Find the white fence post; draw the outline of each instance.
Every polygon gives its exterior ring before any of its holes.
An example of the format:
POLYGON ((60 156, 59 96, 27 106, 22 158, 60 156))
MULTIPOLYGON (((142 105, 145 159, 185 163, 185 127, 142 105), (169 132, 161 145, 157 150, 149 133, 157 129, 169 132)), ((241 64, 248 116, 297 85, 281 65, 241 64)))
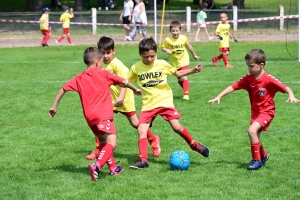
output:
POLYGON ((92 35, 95 35, 97 31, 97 12, 96 8, 91 8, 92 14, 92 22, 91 31, 92 35))
POLYGON ((233 31, 237 31, 238 23, 237 21, 238 17, 238 11, 237 6, 233 6, 233 31))
POLYGON ((186 8, 186 31, 189 32, 191 31, 191 8, 192 7, 188 6, 186 8))
POLYGON ((282 30, 284 30, 284 17, 283 19, 284 15, 284 6, 280 5, 279 7, 280 11, 279 16, 280 14, 280 20, 278 21, 280 21, 279 25, 279 29, 282 30))

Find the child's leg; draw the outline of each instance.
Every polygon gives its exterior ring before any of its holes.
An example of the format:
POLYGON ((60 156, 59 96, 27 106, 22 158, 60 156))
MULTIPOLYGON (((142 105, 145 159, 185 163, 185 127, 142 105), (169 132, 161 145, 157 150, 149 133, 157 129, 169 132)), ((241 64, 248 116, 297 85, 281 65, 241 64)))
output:
POLYGON ((209 40, 213 39, 215 37, 210 37, 210 36, 208 32, 206 27, 204 27, 205 32, 209 40))
POLYGON ((230 53, 228 51, 225 51, 222 53, 222 57, 225 65, 226 65, 230 62, 228 62, 228 57, 226 56, 230 53))
POLYGON ((144 25, 141 25, 140 28, 141 31, 144 39, 145 37, 146 39, 147 35, 146 29, 144 25))
POLYGON ((260 144, 258 135, 258 131, 261 129, 261 125, 257 122, 253 122, 250 126, 248 130, 248 135, 250 139, 251 148, 252 156, 253 160, 261 161, 260 152, 260 144))
POLYGON ((135 24, 131 30, 130 34, 129 35, 130 38, 133 39, 136 37, 137 26, 139 25, 135 24))
POLYGON ((195 40, 198 41, 199 40, 198 36, 200 32, 200 28, 199 26, 196 33, 195 40))
POLYGON ((73 44, 72 43, 71 37, 69 32, 67 35, 67 39, 69 44, 73 44))
POLYGON ((65 37, 65 34, 63 34, 57 41, 58 43, 62 41, 65 37))
POLYGON ((94 159, 98 158, 99 154, 100 154, 100 150, 101 150, 103 146, 101 147, 100 141, 99 140, 97 136, 95 136, 96 149, 93 150, 90 154, 86 156, 86 159, 90 160, 94 160, 94 159))
MULTIPOLYGON (((187 98, 186 99, 184 98, 186 100, 188 100, 189 90, 189 82, 187 76, 182 76, 184 77, 178 78, 178 82, 179 84, 183 89, 184 97, 187 96, 187 98)), ((188 69, 188 66, 183 66, 178 69, 179 70, 183 70, 188 69)))
POLYGON ((112 134, 102 133, 104 134, 99 137, 103 137, 103 138, 99 140, 103 140, 107 142, 102 144, 104 145, 103 146, 100 151, 100 154, 96 162, 97 165, 100 170, 104 165, 104 164, 108 162, 109 159, 111 159, 113 151, 114 151, 116 144, 116 134, 112 134))
MULTIPOLYGON (((263 165, 265 164, 268 159, 268 154, 264 148, 262 143, 260 142, 260 150, 261 161, 263 165)), ((259 141, 261 141, 260 138, 261 132, 258 132, 258 135, 259 141)))

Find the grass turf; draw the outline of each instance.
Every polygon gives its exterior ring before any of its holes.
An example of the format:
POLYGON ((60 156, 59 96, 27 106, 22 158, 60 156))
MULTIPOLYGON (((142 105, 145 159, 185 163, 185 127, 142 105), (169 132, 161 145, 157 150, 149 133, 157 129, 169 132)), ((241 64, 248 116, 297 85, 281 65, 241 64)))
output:
MULTIPOLYGON (((59 88, 68 80, 85 68, 81 57, 86 46, 63 46, 44 48, 40 47, 24 48, 0 48, 1 55, 5 55, 0 61, 0 105, 1 109, 0 120, 1 132, 0 136, 1 144, 0 167, 1 199, 89 199, 93 198, 112 199, 241 199, 300 199, 299 187, 300 181, 299 167, 300 157, 298 151, 300 140, 298 134, 300 121, 298 117, 299 113, 299 105, 284 103, 288 96, 280 93, 276 95, 277 114, 268 131, 262 134, 262 141, 270 156, 268 163, 258 171, 248 172, 246 167, 251 158, 247 129, 249 125, 250 115, 249 97, 245 91, 237 91, 223 98, 220 105, 205 103, 226 87, 248 72, 243 58, 247 52, 254 48, 261 48, 267 53, 266 70, 293 89, 296 97, 300 99, 300 89, 299 84, 300 72, 299 63, 285 51, 286 44, 278 42, 240 43, 232 43, 229 59, 235 68, 226 70, 219 61, 219 67, 213 67, 210 58, 218 54, 218 43, 192 43, 195 50, 201 57, 204 69, 201 73, 190 76, 190 101, 182 101, 182 92, 175 77, 170 77, 169 82, 174 94, 174 103, 182 115, 180 121, 191 133, 195 138, 210 148, 211 154, 210 158, 205 158, 190 149, 183 139, 174 133, 169 125, 158 116, 150 130, 161 137, 162 155, 158 158, 150 157, 150 168, 142 170, 132 170, 127 167, 133 163, 138 152, 137 143, 137 132, 129 124, 123 115, 115 115, 116 126, 118 133, 118 146, 113 156, 127 169, 118 177, 109 176, 107 167, 103 167, 103 172, 97 182, 91 181, 87 165, 90 161, 85 160, 85 156, 94 148, 94 138, 83 117, 78 94, 70 92, 65 95, 59 105, 57 115, 52 120, 47 113, 59 88), (191 167, 186 171, 171 171, 168 165, 168 158, 173 151, 178 149, 186 151, 191 156, 191 167)), ((117 57, 129 66, 140 59, 137 53, 137 46, 117 45, 117 57)), ((297 42, 289 42, 291 51, 297 51, 297 42)), ((136 106, 139 114, 141 98, 136 96, 136 106)), ((159 50, 158 57, 164 59, 169 58, 159 50)), ((197 61, 192 61, 190 67, 196 65, 197 61)))

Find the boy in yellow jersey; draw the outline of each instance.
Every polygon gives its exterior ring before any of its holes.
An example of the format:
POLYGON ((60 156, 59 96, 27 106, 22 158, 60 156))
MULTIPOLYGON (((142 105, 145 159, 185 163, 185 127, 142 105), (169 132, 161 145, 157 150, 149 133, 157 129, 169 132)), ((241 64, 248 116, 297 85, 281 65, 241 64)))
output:
POLYGON ((51 31, 49 27, 49 15, 50 9, 46 7, 42 9, 43 13, 43 14, 39 20, 40 22, 40 29, 43 36, 43 38, 41 42, 41 46, 46 47, 48 47, 48 43, 47 43, 51 36, 51 31))
POLYGON ((174 132, 183 138, 188 144, 192 150, 196 151, 206 157, 210 156, 208 148, 194 139, 186 128, 182 126, 178 120, 181 116, 179 112, 175 107, 173 103, 173 96, 172 91, 167 82, 167 76, 173 75, 179 78, 191 74, 196 73, 201 71, 202 65, 200 64, 191 69, 182 70, 178 70, 177 67, 171 65, 167 62, 163 60, 156 60, 157 50, 157 45, 153 38, 145 38, 139 42, 139 55, 141 56, 142 60, 134 64, 131 68, 128 75, 128 80, 135 82, 137 82, 142 91, 142 109, 139 118, 138 132, 139 136, 138 144, 139 148, 139 161, 136 163, 131 165, 130 168, 139 169, 148 167, 148 152, 147 131, 152 124, 157 115, 161 115, 166 121, 168 121, 174 132))
POLYGON ((219 51, 222 52, 219 56, 215 57, 212 58, 213 65, 216 66, 217 66, 218 62, 218 60, 223 59, 226 68, 233 68, 233 66, 229 63, 227 55, 228 55, 230 51, 229 44, 229 36, 233 41, 237 42, 237 41, 230 33, 230 24, 227 23, 228 17, 226 13, 221 13, 220 16, 221 22, 222 23, 218 24, 215 34, 218 38, 220 40, 219 51))
MULTIPOLYGON (((167 37, 163 43, 162 48, 163 51, 170 55, 170 64, 175 67, 179 70, 183 70, 188 69, 189 65, 189 55, 186 49, 187 48, 193 56, 195 60, 199 60, 200 56, 197 56, 189 42, 188 38, 180 33, 182 32, 180 22, 176 21, 172 21, 169 27, 169 30, 171 34, 171 36, 167 37)), ((189 100, 189 84, 187 76, 182 76, 184 77, 178 78, 178 82, 179 84, 183 89, 184 94, 183 95, 183 99, 185 100, 189 100)))
POLYGON ((63 35, 56 41, 55 41, 57 45, 67 36, 67 38, 69 45, 73 45, 70 35, 70 29, 69 31, 70 25, 70 19, 73 18, 74 18, 73 9, 66 6, 62 6, 64 12, 61 16, 60 18, 60 22, 63 22, 62 26, 63 28, 63 35))
MULTIPOLYGON (((133 127, 136 128, 138 127, 138 119, 136 113, 134 97, 133 91, 126 89, 128 88, 121 87, 117 85, 111 85, 110 89, 114 108, 113 108, 115 113, 120 113, 127 117, 128 120, 133 127)), ((114 74, 115 74, 126 79, 129 71, 127 67, 118 59, 114 55, 116 52, 113 39, 109 37, 104 36, 100 38, 97 44, 98 48, 102 51, 103 55, 103 63, 102 68, 108 70, 114 74)), ((161 151, 160 144, 160 138, 152 134, 149 128, 147 132, 147 137, 152 149, 154 157, 158 157, 161 151)), ((105 145, 104 141, 99 141, 97 137, 95 137, 96 141, 96 149, 92 151, 92 153, 85 157, 89 160, 93 160, 99 157, 101 145, 105 145)))

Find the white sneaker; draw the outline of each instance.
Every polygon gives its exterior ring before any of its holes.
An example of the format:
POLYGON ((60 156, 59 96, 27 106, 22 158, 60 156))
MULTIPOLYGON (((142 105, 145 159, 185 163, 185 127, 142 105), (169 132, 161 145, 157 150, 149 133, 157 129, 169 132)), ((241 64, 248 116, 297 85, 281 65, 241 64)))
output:
POLYGON ((108 7, 105 7, 106 12, 108 9, 108 7))
POLYGON ((214 39, 213 35, 212 37, 209 37, 209 41, 210 40, 214 39))
POLYGON ((69 46, 74 46, 73 42, 72 44, 69 44, 69 46))
POLYGON ((132 41, 132 38, 129 36, 125 36, 125 39, 129 41, 132 41))
POLYGON ((56 39, 55 43, 58 45, 59 45, 59 43, 56 39))
POLYGON ((102 8, 100 7, 98 7, 99 12, 102 8))

